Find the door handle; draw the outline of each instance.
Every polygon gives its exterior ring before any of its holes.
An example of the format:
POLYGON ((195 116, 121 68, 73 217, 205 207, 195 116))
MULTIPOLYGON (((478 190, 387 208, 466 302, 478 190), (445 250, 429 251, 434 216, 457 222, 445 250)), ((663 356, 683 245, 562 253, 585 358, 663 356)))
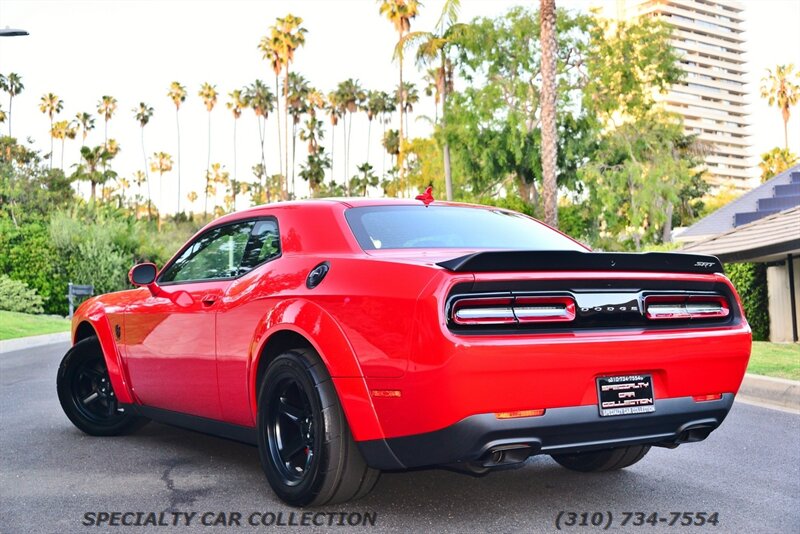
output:
POLYGON ((202 297, 201 302, 206 306, 211 306, 216 303, 217 299, 217 296, 213 294, 207 294, 202 297))

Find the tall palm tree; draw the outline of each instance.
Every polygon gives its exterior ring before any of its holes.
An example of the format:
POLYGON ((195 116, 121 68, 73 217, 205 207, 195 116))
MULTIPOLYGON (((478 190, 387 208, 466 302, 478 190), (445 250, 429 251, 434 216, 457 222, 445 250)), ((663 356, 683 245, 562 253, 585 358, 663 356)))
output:
POLYGON ((761 94, 762 98, 767 98, 770 106, 777 106, 781 112, 782 117, 784 124, 785 150, 788 150, 788 121, 790 117, 790 108, 796 104, 800 98, 800 86, 795 82, 800 82, 800 72, 795 73, 793 64, 775 66, 774 73, 771 69, 767 69, 767 75, 761 79, 761 94))
MULTIPOLYGON (((429 73, 433 83, 433 92, 435 96, 435 105, 438 106, 440 99, 442 107, 441 126, 443 130, 446 126, 446 110, 448 94, 453 91, 453 67, 447 56, 450 48, 466 26, 457 22, 460 5, 460 0, 446 0, 439 19, 433 32, 410 32, 397 46, 404 48, 412 44, 417 44, 416 59, 419 65, 431 65, 438 60, 438 66, 429 73)), ((450 148, 446 138, 443 147, 443 160, 445 176, 446 197, 449 202, 453 200, 450 148)))
POLYGON ((24 88, 22 81, 22 77, 19 74, 11 72, 7 77, 0 74, 0 89, 1 89, 9 94, 9 106, 7 114, 8 130, 8 136, 12 136, 11 129, 11 119, 13 98, 21 93, 24 88))
POLYGON ((357 79, 351 78, 339 83, 336 91, 339 97, 339 101, 345 114, 344 121, 350 124, 346 126, 347 134, 345 140, 345 186, 347 195, 350 194, 349 180, 350 146, 350 139, 352 130, 353 114, 362 108, 364 100, 366 99, 366 93, 357 79), (347 115, 349 113, 349 122, 347 115))
MULTIPOLYGON (((278 153, 279 167, 282 173, 283 165, 281 143, 280 108, 280 99, 279 76, 283 69, 285 55, 282 51, 284 43, 280 36, 273 30, 270 36, 265 36, 261 38, 258 48, 262 51, 262 58, 269 61, 275 76, 275 93, 273 97, 276 101, 274 108, 276 115, 276 122, 278 133, 278 153)), ((266 177, 266 169, 264 165, 263 146, 262 140, 262 160, 261 164, 264 177, 266 177)), ((269 193, 267 189, 267 202, 269 202, 269 193)))
MULTIPOLYGON (((247 106, 251 108, 256 116, 259 129, 259 134, 261 154, 261 177, 266 180, 266 166, 264 148, 266 132, 266 121, 270 113, 276 109, 275 102, 275 96, 266 84, 260 80, 255 80, 251 85, 246 88, 244 96, 247 103, 247 106)), ((271 200, 269 190, 265 185, 266 197, 266 201, 268 204, 271 200)))
POLYGON ((308 31, 301 26, 303 19, 288 13, 285 17, 277 19, 275 25, 271 27, 271 38, 274 48, 280 56, 281 62, 285 72, 283 89, 284 103, 284 159, 285 163, 283 197, 286 198, 288 191, 288 150, 289 80, 290 66, 294 58, 294 54, 297 49, 305 44, 305 35, 308 31))
MULTIPOLYGON (((144 128, 148 123, 154 112, 153 108, 142 102, 140 102, 139 107, 132 109, 136 120, 140 123, 141 141, 141 145, 146 178, 148 185, 149 190, 149 175, 147 172, 148 163, 146 153, 144 139, 144 128)), ((151 208, 151 204, 148 199, 148 216, 152 217, 151 208)))
POLYGON ((95 128, 95 119, 90 113, 86 112, 81 112, 76 114, 75 121, 77 125, 82 132, 82 146, 85 146, 85 142, 89 132, 95 128))
POLYGON ((158 217, 157 228, 159 232, 161 231, 162 219, 162 215, 166 214, 163 204, 163 174, 172 170, 173 166, 173 161, 170 154, 163 152, 157 152, 152 155, 150 162, 150 171, 159 173, 159 191, 157 208, 158 206, 158 217))
POLYGON ((408 117, 413 112, 414 104, 419 103, 419 93, 415 84, 411 82, 404 82, 403 85, 396 88, 397 100, 403 102, 402 110, 405 118, 406 137, 408 137, 409 127, 408 117))
POLYGON ((541 72, 542 76, 541 99, 541 151, 542 173, 542 187, 545 217, 545 223, 553 227, 558 227, 557 194, 557 170, 556 166, 557 150, 556 107, 556 77, 557 55, 556 28, 556 15, 555 0, 540 0, 541 72))
POLYGON ((180 213, 181 192, 180 188, 181 184, 181 152, 180 133, 179 110, 182 103, 186 100, 187 94, 186 87, 177 81, 173 81, 170 85, 167 95, 172 101, 175 106, 176 112, 177 151, 177 167, 178 173, 177 190, 178 196, 177 213, 180 213))
MULTIPOLYGON (((410 31, 411 24, 411 20, 417 16, 421 5, 418 0, 378 0, 380 14, 384 15, 393 25, 398 34, 398 43, 402 42, 404 35, 410 31)), ((400 110, 400 123, 399 127, 400 149, 399 157, 400 167, 399 177, 402 183, 404 175, 402 161, 402 155, 404 134, 403 125, 404 101, 401 100, 398 102, 400 110)), ((403 87, 403 51, 401 47, 395 49, 399 67, 399 87, 403 87)))
POLYGON ((292 144, 291 175, 291 195, 294 196, 295 190, 295 170, 297 129, 302 117, 308 110, 309 105, 307 99, 309 93, 311 89, 307 80, 300 74, 293 72, 288 76, 288 92, 286 96, 287 108, 287 112, 292 118, 292 144))
MULTIPOLYGON (((207 83, 203 83, 198 94, 203 101, 208 113, 208 140, 206 181, 208 181, 208 173, 210 168, 211 150, 211 113, 216 104, 218 95, 215 86, 207 83)), ((208 214, 207 208, 208 200, 208 190, 206 190, 204 209, 204 217, 208 214)))
POLYGON ((226 106, 232 113, 234 121, 233 135, 234 171, 234 181, 237 181, 237 126, 238 120, 241 116, 242 112, 248 105, 246 94, 247 88, 237 89, 229 93, 229 100, 226 104, 226 106))
POLYGON ((327 104, 325 108, 328 114, 331 125, 331 155, 330 157, 331 181, 334 181, 334 169, 333 165, 334 161, 335 137, 336 126, 338 125, 339 120, 342 116, 342 110, 339 97, 336 91, 331 91, 327 97, 327 104))
POLYGON ((97 110, 99 115, 104 118, 104 145, 108 145, 108 123, 116 111, 117 107, 117 100, 112 96, 105 95, 101 97, 101 100, 99 101, 97 110))
POLYGON ((42 113, 48 115, 50 122, 51 142, 49 159, 50 157, 49 168, 52 169, 53 151, 53 144, 54 138, 52 134, 53 130, 54 116, 61 112, 63 108, 63 101, 56 95, 52 93, 47 93, 41 97, 39 108, 42 113))
POLYGON ((77 130, 76 123, 73 121, 62 120, 54 123, 51 132, 51 138, 61 140, 61 169, 64 170, 64 161, 65 143, 67 139, 75 139, 77 135, 77 130))
POLYGON ((93 147, 83 146, 80 151, 81 155, 81 163, 76 166, 76 171, 71 177, 76 180, 86 180, 90 182, 91 186, 90 198, 92 202, 96 199, 96 185, 103 184, 116 175, 111 171, 107 170, 107 162, 115 156, 117 152, 112 152, 102 145, 93 147), (100 170, 101 165, 105 170, 100 170))

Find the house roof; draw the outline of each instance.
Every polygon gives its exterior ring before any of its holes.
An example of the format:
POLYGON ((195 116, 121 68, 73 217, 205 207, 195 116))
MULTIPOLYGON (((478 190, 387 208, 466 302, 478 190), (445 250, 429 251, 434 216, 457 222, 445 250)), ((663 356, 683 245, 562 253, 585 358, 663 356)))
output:
POLYGON ((738 226, 778 212, 782 209, 797 206, 800 202, 800 197, 794 192, 785 190, 799 187, 791 184, 800 184, 800 165, 796 165, 748 192, 695 223, 675 237, 681 241, 693 241, 726 232, 738 226))
POLYGON ((694 242, 684 247, 681 251, 714 255, 724 262, 766 262, 785 258, 787 254, 800 255, 800 206, 773 214, 718 235, 694 242))

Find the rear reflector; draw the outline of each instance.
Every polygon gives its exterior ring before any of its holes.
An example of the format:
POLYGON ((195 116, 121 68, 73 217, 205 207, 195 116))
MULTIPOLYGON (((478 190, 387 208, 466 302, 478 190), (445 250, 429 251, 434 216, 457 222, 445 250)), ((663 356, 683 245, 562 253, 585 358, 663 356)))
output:
POLYGON ((527 417, 535 417, 544 415, 546 411, 545 409, 537 409, 535 410, 526 410, 503 412, 495 413, 496 419, 507 419, 527 417))
POLYGON ((702 402, 713 401, 722 399, 722 394, 709 394, 707 395, 701 395, 693 396, 693 400, 696 402, 702 402))
POLYGON ((727 301, 724 297, 711 295, 650 295, 645 297, 644 302, 645 314, 648 319, 657 320, 691 319, 725 318, 731 313, 727 301))
POLYGON ((527 296, 525 297, 487 297, 460 299, 455 302, 452 309, 452 319, 455 324, 462 325, 478 325, 557 322, 571 321, 575 319, 575 302, 571 297, 561 296, 527 296))

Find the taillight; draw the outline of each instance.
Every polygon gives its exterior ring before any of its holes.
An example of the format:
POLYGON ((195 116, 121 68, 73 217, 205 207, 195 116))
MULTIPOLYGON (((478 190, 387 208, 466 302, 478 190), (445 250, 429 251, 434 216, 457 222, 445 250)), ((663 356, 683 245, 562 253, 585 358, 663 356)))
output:
POLYGON ((452 310, 452 319, 455 324, 460 325, 526 324, 531 323, 572 321, 575 317, 575 302, 571 297, 561 296, 524 296, 522 297, 490 297, 468 298, 455 301, 452 310))
POLYGON ((645 314, 648 319, 657 320, 688 319, 704 319, 725 318, 731 313, 727 301, 724 297, 711 295, 650 295, 645 297, 644 302, 645 314))

